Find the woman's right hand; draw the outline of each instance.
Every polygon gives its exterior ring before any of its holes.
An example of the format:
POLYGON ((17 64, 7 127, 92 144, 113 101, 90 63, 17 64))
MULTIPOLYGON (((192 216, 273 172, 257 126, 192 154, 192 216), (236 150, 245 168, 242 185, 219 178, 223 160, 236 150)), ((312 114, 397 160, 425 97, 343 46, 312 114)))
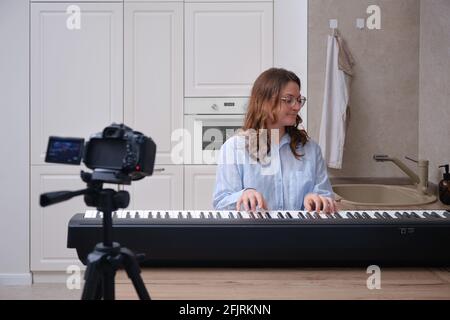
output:
POLYGON ((241 206, 243 203, 245 211, 252 211, 252 212, 256 211, 257 206, 258 207, 264 210, 268 210, 267 204, 264 198, 261 193, 260 193, 254 189, 248 189, 243 192, 241 196, 238 200, 236 206, 236 211, 240 211, 241 206))

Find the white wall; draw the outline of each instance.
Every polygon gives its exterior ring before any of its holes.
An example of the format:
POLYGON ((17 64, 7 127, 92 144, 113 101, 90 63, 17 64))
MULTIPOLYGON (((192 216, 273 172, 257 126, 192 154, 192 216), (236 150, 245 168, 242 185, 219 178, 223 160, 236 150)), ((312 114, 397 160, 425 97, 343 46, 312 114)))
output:
POLYGON ((0 109, 1 113, 0 132, 0 202, 1 206, 0 217, 0 284, 24 284, 31 283, 31 275, 29 271, 29 116, 29 7, 28 0, 0 0, 0 109))

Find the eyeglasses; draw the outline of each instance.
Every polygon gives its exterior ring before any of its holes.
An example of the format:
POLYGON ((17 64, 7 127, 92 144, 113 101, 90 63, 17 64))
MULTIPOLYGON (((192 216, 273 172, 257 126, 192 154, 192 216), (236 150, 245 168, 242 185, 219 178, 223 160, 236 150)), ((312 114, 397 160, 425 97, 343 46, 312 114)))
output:
POLYGON ((291 96, 286 96, 288 97, 282 97, 281 100, 285 102, 291 107, 293 107, 298 103, 299 103, 301 108, 302 107, 305 105, 307 99, 306 98, 306 97, 301 96, 297 98, 295 98, 291 96))

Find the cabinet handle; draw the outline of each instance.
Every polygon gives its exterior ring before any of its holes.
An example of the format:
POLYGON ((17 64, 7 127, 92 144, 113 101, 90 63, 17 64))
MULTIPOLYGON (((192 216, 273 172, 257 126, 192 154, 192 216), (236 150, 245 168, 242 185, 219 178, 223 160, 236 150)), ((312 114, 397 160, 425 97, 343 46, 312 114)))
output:
POLYGON ((153 172, 161 172, 165 171, 165 168, 158 168, 153 170, 155 171, 153 172))

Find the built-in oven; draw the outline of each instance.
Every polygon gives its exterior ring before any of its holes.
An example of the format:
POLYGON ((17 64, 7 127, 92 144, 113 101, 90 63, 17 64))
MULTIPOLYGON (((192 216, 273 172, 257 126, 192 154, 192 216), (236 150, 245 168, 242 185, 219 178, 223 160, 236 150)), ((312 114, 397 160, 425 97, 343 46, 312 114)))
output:
POLYGON ((186 130, 185 137, 185 146, 191 148, 191 164, 216 164, 219 150, 225 141, 236 133, 236 131, 242 127, 248 103, 248 98, 185 98, 184 126, 186 130))

